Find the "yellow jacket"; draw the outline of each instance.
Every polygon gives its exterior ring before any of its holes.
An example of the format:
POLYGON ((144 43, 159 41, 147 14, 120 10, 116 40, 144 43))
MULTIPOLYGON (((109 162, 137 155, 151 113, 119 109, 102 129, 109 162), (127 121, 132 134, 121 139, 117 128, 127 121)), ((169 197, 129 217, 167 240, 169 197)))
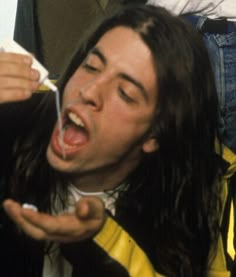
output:
MULTIPOLYGON (((95 236, 94 241, 115 260, 125 268, 131 277, 159 277, 164 276, 155 271, 155 270, 144 251, 140 248, 130 235, 110 217, 108 217, 102 230, 95 236)), ((221 223, 224 217, 229 217, 228 226, 224 226, 227 231, 226 233, 227 239, 223 240, 223 232, 219 238, 217 247, 217 251, 213 259, 209 260, 208 277, 230 277, 230 271, 228 270, 227 259, 228 257, 234 260, 233 234, 234 220, 234 213, 232 199, 230 199, 229 186, 229 180, 236 171, 236 155, 229 150, 228 148, 224 147, 223 152, 223 158, 228 164, 228 168, 223 180, 223 189, 222 193, 223 201, 223 213, 221 217, 221 223), (230 201, 230 205, 226 206, 226 201, 230 201), (223 241, 226 242, 224 246, 223 241)))

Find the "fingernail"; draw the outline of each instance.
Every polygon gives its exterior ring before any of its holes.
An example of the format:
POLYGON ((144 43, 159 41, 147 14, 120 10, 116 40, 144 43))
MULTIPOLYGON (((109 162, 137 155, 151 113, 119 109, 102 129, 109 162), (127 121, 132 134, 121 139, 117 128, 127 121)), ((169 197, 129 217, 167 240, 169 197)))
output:
POLYGON ((36 70, 32 69, 31 72, 31 77, 36 80, 39 78, 39 72, 36 70))

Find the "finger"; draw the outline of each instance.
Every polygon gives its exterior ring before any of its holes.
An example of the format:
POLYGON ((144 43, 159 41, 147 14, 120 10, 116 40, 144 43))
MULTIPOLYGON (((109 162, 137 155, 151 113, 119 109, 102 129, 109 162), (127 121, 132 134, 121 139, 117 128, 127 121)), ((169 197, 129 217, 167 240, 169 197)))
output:
MULTIPOLYGON (((54 241, 66 243, 75 241, 79 241, 90 237, 94 234, 93 230, 88 230, 85 225, 78 221, 74 214, 66 214, 57 216, 53 216, 41 213, 36 213, 30 210, 25 210, 23 213, 24 218, 31 224, 36 228, 37 232, 35 231, 32 235, 36 236, 37 235, 37 239, 45 239, 50 241, 54 241), (38 232, 39 228, 43 232, 41 233, 38 232)), ((32 233, 32 229, 28 229, 31 231, 32 233)))
POLYGON ((65 242, 73 241, 75 237, 72 237, 70 232, 70 236, 66 236, 57 234, 55 235, 45 232, 41 226, 38 221, 47 219, 49 218, 54 219, 56 218, 45 214, 39 213, 29 209, 25 209, 15 201, 9 199, 4 201, 3 206, 6 212, 9 216, 25 233, 38 240, 49 240, 65 242))
POLYGON ((76 207, 76 215, 81 219, 100 219, 104 217, 105 211, 105 207, 104 203, 100 198, 96 197, 84 197, 79 201, 77 202, 76 207))
MULTIPOLYGON (((78 241, 87 238, 92 237, 100 229, 103 224, 105 220, 103 217, 95 219, 81 220, 74 214, 66 214, 55 216, 53 216, 43 213, 36 212, 31 210, 22 208, 17 202, 10 200, 6 200, 3 205, 5 210, 15 223, 19 225, 25 233, 38 240, 48 240, 64 242, 78 241)), ((99 206, 103 206, 103 202, 91 200, 95 209, 96 204, 93 203, 100 203, 99 206)), ((91 203, 89 199, 87 203, 91 203)), ((92 214, 94 215, 94 211, 92 214)))
POLYGON ((0 89, 7 89, 11 90, 12 89, 25 89, 32 90, 32 91, 38 88, 39 87, 39 83, 36 81, 24 78, 18 77, 9 76, 9 77, 0 75, 0 89))
POLYGON ((74 234, 76 229, 77 233, 79 228, 80 230, 80 222, 79 222, 74 214, 70 214, 56 215, 55 216, 44 213, 36 212, 33 211, 28 209, 25 209, 22 213, 22 215, 25 219, 36 227, 40 228, 42 230, 50 235, 63 235, 69 233, 74 234))
POLYGON ((27 99, 31 97, 33 92, 29 90, 13 89, 10 94, 8 90, 1 90, 0 97, 0 103, 12 102, 17 101, 22 101, 27 99))
POLYGON ((53 216, 43 213, 36 212, 30 209, 25 209, 22 211, 22 215, 25 221, 28 223, 29 227, 25 225, 25 230, 29 231, 29 233, 32 237, 32 235, 36 236, 37 234, 37 239, 41 239, 55 241, 66 241, 65 234, 64 235, 65 232, 67 237, 67 232, 69 232, 70 236, 72 236, 71 225, 72 221, 68 217, 68 221, 66 226, 66 233, 63 227, 62 229, 60 225, 61 223, 57 216, 53 216), (70 225, 68 225, 69 222, 70 225))
POLYGON ((26 220, 25 220, 23 216, 22 219, 20 223, 18 225, 26 234, 37 240, 47 240, 49 239, 48 234, 41 229, 32 224, 26 220))
POLYGON ((31 55, 27 55, 14 53, 6 52, 3 51, 2 53, 0 50, 0 63, 3 62, 12 62, 21 64, 24 63, 28 65, 31 65, 32 63, 32 59, 31 55))
POLYGON ((49 215, 45 213, 36 212, 30 209, 26 209, 16 202, 10 199, 3 201, 3 206, 5 210, 12 220, 16 223, 21 227, 28 229, 28 225, 33 226, 37 229, 44 231, 41 233, 45 234, 46 233, 50 235, 63 235, 68 233, 73 234, 75 229, 78 231, 80 224, 74 214, 67 214, 56 216, 49 215))
POLYGON ((5 202, 4 200, 3 206, 6 212, 9 216, 25 233, 29 235, 35 239, 40 240, 44 240, 47 238, 46 233, 41 230, 42 229, 37 228, 33 225, 28 222, 24 218, 22 215, 22 210, 24 210, 17 202, 10 200, 6 200, 5 202))
POLYGON ((5 77, 0 75, 0 103, 10 102, 15 101, 24 100, 32 96, 32 93, 38 89, 40 84, 36 81, 24 78, 5 77))
POLYGON ((15 218, 18 222, 20 220, 21 216, 21 206, 16 202, 12 200, 8 199, 3 202, 3 207, 7 214, 15 221, 15 218))
POLYGON ((95 234, 98 230, 103 224, 103 219, 81 220, 74 214, 68 214, 70 213, 54 216, 43 213, 35 212, 27 209, 21 213, 26 220, 37 228, 41 229, 46 235, 46 239, 51 240, 64 242, 73 241, 78 241, 90 237, 95 234))
POLYGON ((71 236, 70 237, 62 235, 53 235, 49 234, 39 227, 37 227, 38 223, 38 220, 42 220, 42 218, 46 218, 51 217, 40 213, 38 217, 38 212, 36 212, 30 209, 25 209, 20 205, 16 202, 9 199, 9 200, 4 201, 3 206, 5 210, 9 216, 25 233, 38 240, 47 240, 60 241, 65 242, 73 240, 71 236))
POLYGON ((30 80, 38 80, 40 75, 38 71, 30 67, 30 65, 23 64, 11 63, 10 62, 6 63, 0 62, 0 76, 7 76, 19 78, 24 78, 30 80))

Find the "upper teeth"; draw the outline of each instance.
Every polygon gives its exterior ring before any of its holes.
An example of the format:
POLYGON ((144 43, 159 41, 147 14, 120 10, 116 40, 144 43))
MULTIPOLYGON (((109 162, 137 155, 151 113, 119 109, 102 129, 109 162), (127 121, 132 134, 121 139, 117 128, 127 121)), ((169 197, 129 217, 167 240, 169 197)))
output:
POLYGON ((80 127, 84 127, 84 124, 80 118, 74 113, 73 112, 69 112, 68 116, 70 120, 78 126, 80 127))

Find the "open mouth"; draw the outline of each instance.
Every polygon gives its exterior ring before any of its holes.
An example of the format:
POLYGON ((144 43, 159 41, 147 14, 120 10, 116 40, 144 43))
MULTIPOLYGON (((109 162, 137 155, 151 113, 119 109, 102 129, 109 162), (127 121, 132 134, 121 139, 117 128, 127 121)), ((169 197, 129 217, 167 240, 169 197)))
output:
POLYGON ((63 151, 66 156, 67 156, 76 152, 85 144, 88 142, 89 138, 89 133, 84 121, 83 120, 79 115, 70 109, 66 110, 64 115, 63 122, 62 138, 61 139, 60 134, 58 128, 53 137, 54 137, 52 141, 52 146, 56 152, 61 156, 63 151))
POLYGON ((77 114, 70 110, 66 112, 66 114, 63 126, 63 141, 65 145, 70 147, 80 145, 88 141, 88 132, 83 121, 77 114))

